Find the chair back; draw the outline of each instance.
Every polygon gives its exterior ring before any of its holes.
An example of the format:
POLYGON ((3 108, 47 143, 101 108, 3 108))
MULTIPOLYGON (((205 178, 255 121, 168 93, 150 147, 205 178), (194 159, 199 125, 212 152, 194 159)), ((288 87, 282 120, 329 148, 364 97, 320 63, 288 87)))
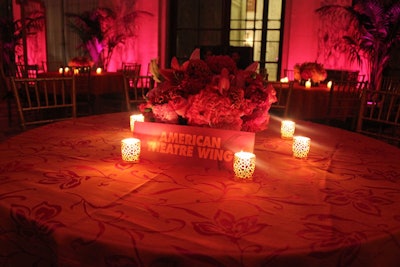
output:
POLYGON ((383 77, 381 86, 380 90, 387 91, 396 91, 400 90, 400 78, 396 77, 389 76, 387 77, 383 77))
POLYGON ((15 78, 11 78, 12 87, 18 110, 21 126, 24 130, 29 125, 49 123, 54 121, 76 117, 76 102, 75 79, 73 75, 68 77, 40 78, 35 79, 27 78, 23 78, 19 79, 15 78))
POLYGON ((357 132, 382 140, 400 147, 400 90, 375 90, 366 88, 363 92, 357 125, 357 132))
MULTIPOLYGON (((123 66, 124 91, 125 95, 126 105, 128 112, 132 109, 131 103, 137 103, 143 102, 145 101, 143 92, 145 79, 141 78, 140 73, 141 68, 141 64, 137 63, 124 63, 123 66)), ((141 77, 147 77, 146 75, 141 77)))
POLYGON ((94 108, 95 98, 92 91, 92 67, 89 65, 85 65, 79 66, 70 67, 71 71, 67 75, 75 75, 75 83, 76 97, 79 114, 79 116, 86 115, 92 115, 94 112, 94 108))
POLYGON ((17 64, 15 77, 18 78, 33 78, 31 79, 37 78, 38 71, 39 69, 38 65, 25 65, 17 64))
POLYGON ((350 130, 355 130, 356 122, 361 102, 361 98, 363 90, 368 87, 368 82, 350 81, 337 81, 332 84, 330 91, 327 114, 326 115, 326 123, 329 125, 335 126, 343 128, 350 130))
POLYGON ((272 85, 276 92, 277 102, 276 102, 272 104, 270 109, 270 113, 284 118, 288 116, 288 113, 290 102, 292 92, 294 83, 293 81, 286 82, 272 81, 268 81, 268 85, 272 85))

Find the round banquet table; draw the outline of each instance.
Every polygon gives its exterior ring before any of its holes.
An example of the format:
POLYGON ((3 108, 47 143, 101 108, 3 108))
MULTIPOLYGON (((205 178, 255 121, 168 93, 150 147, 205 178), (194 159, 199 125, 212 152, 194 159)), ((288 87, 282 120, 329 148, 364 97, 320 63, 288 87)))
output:
POLYGON ((292 141, 281 139, 279 132, 279 119, 271 118, 268 130, 256 134, 254 153, 258 160, 252 183, 236 182, 231 170, 225 168, 192 166, 183 162, 142 160, 136 164, 121 161, 120 139, 131 136, 128 113, 115 113, 70 120, 46 125, 23 133, 0 144, 0 266, 242 266, 400 266, 400 150, 387 144, 351 132, 303 121, 296 121, 296 133, 311 137, 311 150, 307 159, 293 159, 291 149, 292 141))

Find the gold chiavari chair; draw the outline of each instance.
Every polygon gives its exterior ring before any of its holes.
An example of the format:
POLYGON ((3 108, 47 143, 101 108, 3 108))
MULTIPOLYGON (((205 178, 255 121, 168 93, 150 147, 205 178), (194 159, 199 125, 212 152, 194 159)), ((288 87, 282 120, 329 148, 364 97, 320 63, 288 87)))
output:
POLYGON ((129 112, 132 108, 131 104, 136 103, 144 102, 143 94, 139 92, 140 88, 138 87, 139 83, 139 81, 142 82, 141 78, 140 80, 140 75, 141 65, 137 63, 130 63, 132 64, 125 63, 123 66, 124 91, 125 95, 126 105, 126 107, 129 112))
POLYGON ((396 90, 380 90, 368 89, 366 88, 363 92, 356 130, 360 133, 376 138, 397 146, 400 147, 400 89, 396 90))
POLYGON ((359 108, 360 108, 362 92, 368 86, 368 82, 350 81, 337 81, 332 84, 329 97, 328 110, 326 116, 325 123, 332 126, 343 128, 349 130, 355 130, 359 108))
POLYGON ((30 78, 11 78, 12 87, 17 106, 21 127, 25 130, 27 126, 39 124, 49 123, 54 121, 76 117, 76 102, 75 79, 73 75, 69 77, 43 78, 32 79, 30 78))
POLYGON ((293 81, 286 82, 272 81, 268 81, 268 84, 272 85, 274 88, 276 92, 277 102, 276 102, 271 105, 270 112, 271 114, 286 118, 288 115, 289 106, 292 92, 294 83, 293 81))

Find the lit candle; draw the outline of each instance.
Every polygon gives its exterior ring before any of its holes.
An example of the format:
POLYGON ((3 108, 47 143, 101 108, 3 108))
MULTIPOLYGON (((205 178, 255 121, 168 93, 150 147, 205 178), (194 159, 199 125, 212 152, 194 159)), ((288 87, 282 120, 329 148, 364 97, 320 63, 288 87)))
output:
POLYGON ((135 114, 130 116, 130 126, 132 133, 134 130, 134 125, 136 121, 144 122, 144 116, 141 114, 135 114))
POLYGON ((328 81, 327 86, 327 88, 331 89, 332 85, 332 81, 328 81))
POLYGON ((131 162, 139 162, 141 144, 140 140, 136 138, 126 138, 121 141, 121 150, 122 158, 124 161, 131 162))
POLYGON ((310 150, 310 138, 302 136, 294 136, 293 139, 293 147, 292 145, 293 156, 296 158, 305 158, 307 157, 310 150))
POLYGON ((311 88, 311 82, 309 78, 305 83, 305 87, 307 88, 311 88))
POLYGON ((59 74, 61 74, 65 71, 64 70, 61 66, 59 69, 59 74))
POLYGON ((284 77, 280 79, 280 82, 284 83, 288 83, 289 81, 288 77, 284 77))
POLYGON ((236 152, 234 155, 233 170, 235 174, 235 178, 242 181, 247 181, 252 180, 252 177, 255 170, 256 160, 255 154, 249 152, 245 152, 241 151, 242 152, 236 152))
POLYGON ((65 67, 64 70, 65 73, 68 73, 69 71, 69 67, 65 67))
POLYGON ((74 69, 74 74, 79 74, 79 69, 75 68, 77 69, 74 69))
POLYGON ((286 139, 292 139, 295 131, 295 122, 288 120, 283 120, 281 123, 281 138, 286 139))
POLYGON ((102 68, 98 67, 96 70, 96 74, 101 74, 102 72, 102 68))

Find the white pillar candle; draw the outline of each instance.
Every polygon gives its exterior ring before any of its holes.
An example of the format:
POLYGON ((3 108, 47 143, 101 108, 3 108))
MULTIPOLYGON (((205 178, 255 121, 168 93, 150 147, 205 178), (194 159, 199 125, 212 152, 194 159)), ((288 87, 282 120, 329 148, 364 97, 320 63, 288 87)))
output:
POLYGON ((138 162, 139 160, 140 155, 141 143, 139 139, 135 138, 126 138, 121 141, 121 150, 122 158, 124 161, 131 162, 138 162))
POLYGON ((130 116, 130 126, 132 133, 134 130, 134 125, 136 121, 144 122, 144 118, 143 114, 134 114, 130 116))
POLYGON ((295 158, 305 158, 307 157, 310 150, 310 145, 311 139, 307 137, 301 136, 294 136, 293 139, 293 143, 292 147, 293 155, 295 158))
POLYGON ((233 169, 235 176, 238 180, 245 181, 252 180, 252 177, 255 170, 256 160, 255 154, 249 152, 245 152, 241 151, 243 152, 236 152, 234 155, 233 169))
POLYGON ((288 120, 283 120, 281 123, 281 138, 286 139, 292 139, 295 131, 295 122, 288 120))

